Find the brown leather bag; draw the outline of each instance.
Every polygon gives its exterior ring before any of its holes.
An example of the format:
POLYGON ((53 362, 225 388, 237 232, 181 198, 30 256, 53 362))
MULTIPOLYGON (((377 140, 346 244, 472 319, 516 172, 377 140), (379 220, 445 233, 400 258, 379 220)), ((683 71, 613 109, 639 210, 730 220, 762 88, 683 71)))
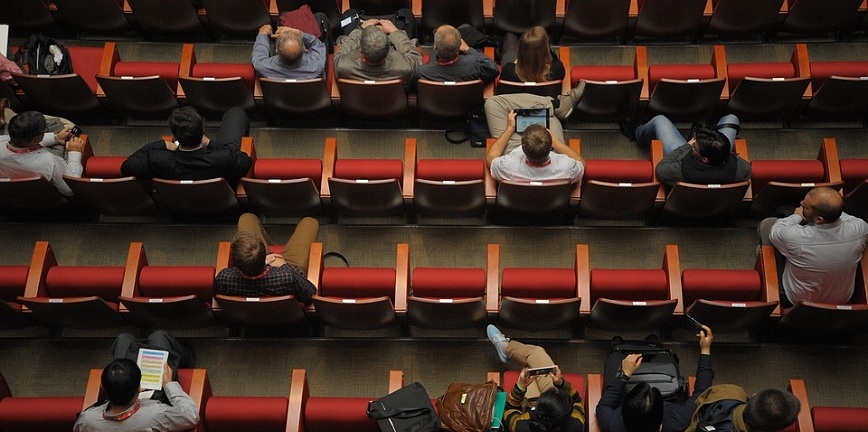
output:
POLYGON ((483 384, 453 383, 449 385, 446 393, 437 400, 437 409, 443 430, 457 432, 482 432, 489 431, 492 419, 494 400, 499 387, 493 380, 483 384))

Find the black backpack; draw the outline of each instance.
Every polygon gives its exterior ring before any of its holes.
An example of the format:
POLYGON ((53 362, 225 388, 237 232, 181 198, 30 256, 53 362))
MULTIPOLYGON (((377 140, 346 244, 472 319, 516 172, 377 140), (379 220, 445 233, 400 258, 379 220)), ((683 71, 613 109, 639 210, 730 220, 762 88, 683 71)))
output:
POLYGON ((54 39, 37 34, 33 34, 17 50, 14 55, 13 60, 20 65, 23 70, 32 75, 54 75, 69 74, 73 72, 69 50, 54 39))
POLYGON ((735 429, 732 419, 733 412, 735 408, 744 404, 745 402, 734 399, 723 399, 701 408, 699 415, 699 421, 694 432, 731 432, 735 429))
POLYGON ((640 366, 630 378, 625 387, 627 393, 638 384, 642 382, 648 383, 651 387, 656 388, 660 391, 662 397, 667 400, 678 400, 686 397, 686 382, 680 374, 679 361, 675 352, 658 346, 641 343, 631 343, 627 342, 616 346, 613 350, 627 354, 642 353, 643 360, 640 366))

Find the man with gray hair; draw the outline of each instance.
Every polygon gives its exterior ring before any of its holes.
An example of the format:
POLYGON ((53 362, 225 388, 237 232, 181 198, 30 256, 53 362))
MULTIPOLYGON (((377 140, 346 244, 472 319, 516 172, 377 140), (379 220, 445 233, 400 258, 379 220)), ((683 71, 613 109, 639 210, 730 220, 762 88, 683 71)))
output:
POLYGON ((438 81, 454 81, 459 82, 480 79, 485 83, 492 82, 499 74, 499 70, 494 60, 472 48, 463 40, 458 29, 450 25, 442 25, 435 30, 433 47, 436 54, 430 58, 428 63, 419 67, 417 71, 417 78, 438 81))
POLYGON ((308 79, 314 79, 324 76, 326 56, 326 47, 324 43, 313 35, 291 27, 281 26, 273 34, 271 24, 264 24, 259 30, 252 53, 252 63, 257 72, 265 78, 308 79), (275 55, 270 56, 269 41, 270 37, 276 39, 274 50, 275 55))
POLYGON ((355 29, 347 36, 341 36, 337 42, 339 46, 334 55, 335 77, 362 80, 382 80, 398 78, 403 80, 405 90, 409 90, 417 67, 421 64, 422 57, 416 49, 416 40, 408 38, 404 30, 399 30, 391 21, 383 19, 369 19, 361 23, 360 29, 355 29))

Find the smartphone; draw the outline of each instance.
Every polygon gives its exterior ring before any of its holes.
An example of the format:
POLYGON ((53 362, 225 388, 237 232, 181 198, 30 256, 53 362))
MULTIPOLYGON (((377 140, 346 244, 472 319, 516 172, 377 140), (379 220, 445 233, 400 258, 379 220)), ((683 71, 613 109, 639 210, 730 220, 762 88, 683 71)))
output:
POLYGON ((702 324, 688 314, 685 314, 684 317, 688 327, 689 328, 695 331, 705 333, 705 331, 702 324))
POLYGON ((537 368, 532 368, 528 369, 528 376, 544 375, 548 375, 554 371, 554 365, 550 366, 537 368))
POLYGON ((82 134, 82 130, 76 125, 71 128, 69 133, 71 136, 75 136, 78 137, 82 134))

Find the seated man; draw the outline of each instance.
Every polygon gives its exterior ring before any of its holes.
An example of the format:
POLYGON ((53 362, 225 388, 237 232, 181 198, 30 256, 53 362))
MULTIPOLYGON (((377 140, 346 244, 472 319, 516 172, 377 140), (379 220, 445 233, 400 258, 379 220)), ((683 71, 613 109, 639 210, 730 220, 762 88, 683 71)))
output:
POLYGON ((584 160, 581 155, 563 142, 562 135, 559 137, 552 131, 539 124, 533 124, 527 127, 521 135, 519 148, 508 151, 509 142, 516 129, 516 112, 511 112, 506 117, 506 127, 486 153, 486 163, 490 170, 493 178, 499 181, 504 180, 534 181, 567 179, 574 183, 580 180, 584 172, 584 160))
MULTIPOLYGON (((549 114, 549 128, 553 135, 563 142, 563 128, 560 120, 566 120, 572 113, 576 105, 580 102, 584 87, 584 82, 582 81, 568 93, 555 98, 524 93, 497 95, 488 98, 485 103, 484 108, 490 136, 499 137, 507 130, 509 114, 518 109, 547 109, 549 114)), ((514 131, 507 136, 508 140, 507 146, 504 152, 509 153, 521 146, 522 135, 514 131)))
POLYGON ((281 254, 267 254, 267 246, 273 243, 263 227, 258 217, 250 213, 245 213, 239 219, 237 232, 231 246, 231 253, 235 266, 224 269, 215 277, 215 294, 252 297, 292 295, 299 301, 309 305, 316 289, 307 277, 310 246, 318 234, 319 224, 315 219, 308 217, 302 219, 287 242, 281 254))
POLYGON ((252 52, 252 63, 256 71, 265 78, 286 79, 313 79, 323 77, 327 52, 326 45, 315 36, 290 27, 279 27, 272 35, 272 28, 270 24, 265 24, 259 30, 252 52), (269 38, 276 39, 274 50, 275 55, 269 56, 269 38))
POLYGON ((739 129, 739 119, 733 115, 726 115, 720 119, 715 129, 700 126, 694 128, 691 139, 687 143, 672 122, 664 115, 657 115, 648 122, 634 129, 635 125, 622 122, 622 132, 629 138, 649 147, 652 139, 662 140, 664 156, 657 166, 655 172, 659 181, 671 187, 677 182, 683 182, 699 184, 726 184, 747 181, 750 176, 750 163, 734 153, 734 141, 739 129))
POLYGON ((409 39, 407 35, 403 30, 399 30, 391 21, 383 19, 370 19, 361 23, 360 29, 355 29, 347 36, 341 36, 337 41, 339 47, 334 55, 335 77, 360 80, 382 80, 398 78, 403 80, 405 90, 409 90, 417 67, 421 64, 421 54, 417 51, 415 39, 409 39))
POLYGON ((714 385, 704 391, 697 399, 695 404, 696 408, 689 425, 686 431, 702 430, 715 431, 749 432, 764 431, 780 431, 786 429, 796 421, 801 407, 799 399, 789 392, 772 388, 763 389, 749 397, 743 388, 730 384, 714 385), (704 425, 703 429, 696 428, 704 425))
POLYGON ((854 292, 857 267, 868 244, 868 222, 843 212, 843 199, 839 191, 826 187, 819 187, 810 190, 792 215, 780 219, 772 217, 763 220, 757 228, 761 244, 772 244, 780 256, 778 260, 782 303, 792 305, 806 301, 834 304, 848 304, 854 292))
POLYGON ((4 145, 0 152, 0 177, 19 178, 36 175, 48 180, 64 196, 72 196, 73 192, 61 177, 65 175, 80 178, 83 171, 82 154, 86 143, 78 137, 70 135, 70 129, 65 128, 54 134, 46 134, 46 119, 40 112, 29 111, 14 116, 10 120, 8 126, 9 135, 0 135, 0 145, 4 145), (53 145, 65 146, 67 152, 67 160, 49 151, 46 147, 53 145))
POLYGON ((505 363, 512 360, 521 364, 522 368, 517 381, 508 394, 503 420, 507 432, 531 431, 540 430, 545 431, 580 432, 584 431, 585 415, 583 401, 575 388, 563 377, 559 368, 543 348, 510 340, 495 325, 488 325, 487 330, 488 338, 495 348, 499 359, 505 363), (552 367, 552 371, 543 375, 530 374, 528 369, 552 367))
POLYGON ((192 367, 192 355, 188 349, 166 332, 156 331, 149 336, 147 344, 139 344, 131 334, 127 333, 118 336, 113 345, 112 350, 115 359, 103 370, 101 378, 101 388, 107 400, 96 404, 84 410, 79 416, 74 427, 74 432, 91 432, 141 430, 156 430, 172 432, 188 430, 195 427, 199 421, 198 408, 193 400, 186 394, 177 381, 177 367, 192 367), (151 397, 141 390, 141 371, 135 360, 140 346, 169 351, 170 355, 164 369, 162 391, 151 397))
POLYGON ((433 48, 435 52, 427 64, 419 66, 416 73, 416 78, 442 82, 449 81, 459 82, 480 79, 486 84, 492 82, 499 74, 499 70, 495 61, 484 54, 472 48, 463 40, 459 31, 451 25, 442 25, 435 31, 433 48))
MULTIPOLYGON (((68 119, 60 117, 45 115, 43 113, 46 124, 46 132, 57 133, 66 129, 72 130, 76 125, 68 119)), ((8 135, 8 120, 18 114, 11 109, 7 98, 0 98, 0 130, 0 135, 8 135)), ((55 142, 42 145, 47 148, 51 153, 64 158, 66 155, 65 143, 60 143, 55 142)))
POLYGON ((202 180, 223 177, 233 186, 248 172, 252 163, 251 158, 240 150, 241 138, 249 133, 249 119, 241 107, 233 107, 224 114, 217 136, 212 140, 204 135, 203 119, 193 107, 182 107, 174 110, 167 121, 175 139, 171 142, 160 140, 147 144, 135 152, 124 161, 120 169, 124 176, 133 176, 141 179, 202 180))
POLYGON ((711 386, 714 374, 711 368, 711 357, 710 353, 713 336, 710 328, 703 326, 704 331, 698 332, 700 353, 696 374, 696 382, 693 395, 685 400, 677 401, 664 401, 659 391, 644 383, 637 385, 625 394, 625 388, 630 378, 639 368, 642 363, 642 354, 624 354, 618 351, 613 351, 605 363, 603 377, 604 391, 595 411, 602 432, 659 432, 681 432, 685 430, 695 410, 695 401, 704 390, 711 386))

